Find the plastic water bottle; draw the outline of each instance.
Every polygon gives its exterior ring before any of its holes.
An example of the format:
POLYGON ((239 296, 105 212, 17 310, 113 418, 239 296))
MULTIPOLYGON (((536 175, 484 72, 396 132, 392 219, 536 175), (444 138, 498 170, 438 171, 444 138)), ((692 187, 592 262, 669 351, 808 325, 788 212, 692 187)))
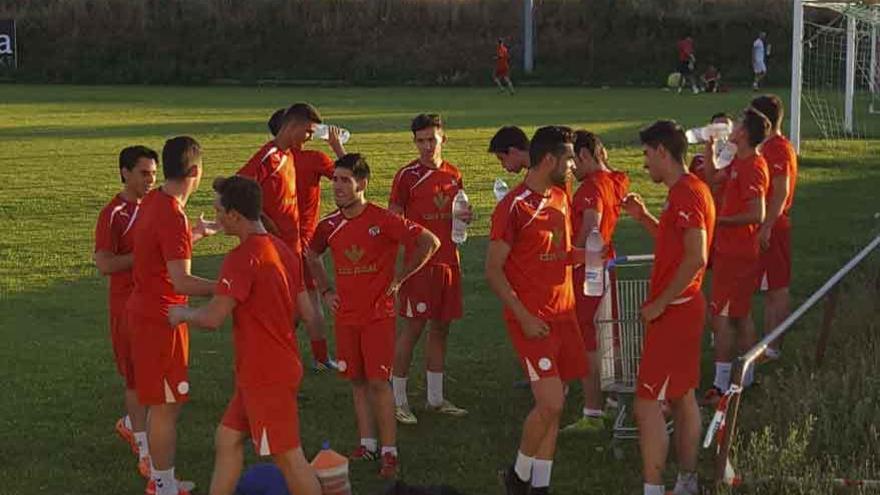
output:
MULTIPOLYGON (((326 141, 329 140, 329 125, 325 124, 317 124, 312 135, 314 139, 318 139, 326 141)), ((346 129, 340 128, 339 140, 342 145, 348 142, 351 136, 351 132, 346 129)))
POLYGON ((322 449, 311 462, 312 467, 314 468, 320 484, 321 485, 322 495, 351 495, 351 486, 349 478, 349 472, 348 459, 331 449, 329 442, 325 441, 323 444, 322 449))
POLYGON ((452 232, 451 236, 454 243, 461 244, 465 242, 467 238, 467 224, 462 220, 459 217, 464 214, 469 210, 469 201, 464 189, 459 189, 453 200, 452 207, 452 232))
POLYGON ((507 184, 504 180, 500 178, 496 178, 494 183, 493 192, 496 198, 496 201, 499 202, 504 198, 509 191, 509 188, 507 184))
POLYGON ((732 126, 727 123, 713 123, 703 127, 693 128, 686 131, 686 137, 689 144, 695 144, 707 142, 711 137, 716 140, 726 140, 732 131, 732 126))
POLYGON ((719 170, 723 169, 730 165, 736 155, 737 149, 736 145, 727 141, 722 142, 716 147, 715 168, 719 170))
POLYGON ((583 291, 586 296, 598 297, 603 295, 604 291, 604 264, 603 262, 604 242, 598 228, 593 228, 586 239, 585 252, 585 278, 583 291))

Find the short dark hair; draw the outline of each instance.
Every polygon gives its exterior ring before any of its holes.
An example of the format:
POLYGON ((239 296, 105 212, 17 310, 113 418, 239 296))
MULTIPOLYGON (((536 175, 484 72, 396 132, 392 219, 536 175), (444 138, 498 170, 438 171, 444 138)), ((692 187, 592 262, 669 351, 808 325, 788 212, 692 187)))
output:
POLYGON ((443 130, 444 128, 444 123, 440 114, 434 113, 428 114, 422 113, 413 118, 411 125, 411 130, 414 134, 418 131, 432 127, 443 130))
POLYGON ((774 130, 781 128, 782 122, 784 115, 784 105, 782 101, 777 95, 772 94, 768 94, 754 98, 751 102, 751 106, 763 114, 768 118, 773 129, 774 130))
POLYGON ((355 178, 358 180, 369 179, 370 175, 370 169, 365 157, 359 153, 349 153, 336 160, 335 167, 350 170, 355 178))
POLYGON ((641 130, 639 133, 640 142, 645 145, 655 149, 662 145, 678 163, 684 164, 685 162, 688 145, 684 130, 677 122, 670 120, 660 120, 641 130))
POLYGON ((188 176, 191 172, 192 168, 200 164, 201 160, 201 149, 200 145, 194 138, 187 136, 177 136, 166 141, 162 151, 162 160, 163 174, 166 180, 180 179, 188 176))
POLYGON ((507 153, 511 147, 523 151, 529 151, 529 139, 523 130, 515 126, 506 126, 499 129, 491 139, 488 150, 489 153, 507 153))
POLYGON ((759 146, 770 134, 771 124, 767 116, 761 112, 753 108, 748 108, 743 112, 742 119, 742 124, 745 128, 747 133, 750 146, 755 147, 759 146))
POLYGON ((292 121, 303 122, 308 122, 317 124, 321 124, 323 121, 317 109, 311 104, 304 102, 300 102, 294 104, 287 108, 281 120, 278 129, 280 131, 282 127, 292 121))
POLYGON ((548 153, 558 157, 565 152, 566 144, 573 144, 573 133, 571 128, 563 126, 546 126, 538 129, 531 138, 529 149, 530 161, 530 168, 537 167, 548 153))
POLYGON ((273 136, 277 136, 278 133, 283 125, 284 121, 284 116, 287 109, 282 108, 275 111, 271 116, 267 124, 270 131, 273 136))
POLYGON ((734 121, 733 117, 729 114, 725 112, 720 112, 713 114, 710 118, 710 122, 714 121, 714 120, 723 118, 729 120, 734 121))
POLYGON ((590 131, 584 130, 579 130, 574 133, 574 150, 577 155, 581 151, 579 150, 586 148, 590 154, 597 162, 601 161, 601 152, 604 148, 604 145, 598 135, 590 131))
POLYGON ((133 170, 137 163, 142 158, 146 158, 154 161, 159 162, 159 157, 157 152, 145 146, 139 145, 124 147, 119 154, 119 166, 120 178, 123 183, 125 182, 122 172, 123 168, 129 171, 133 170))
POLYGON ((213 190, 219 194, 221 206, 228 212, 234 210, 250 221, 256 221, 260 219, 262 208, 262 193, 259 184, 252 179, 241 176, 234 175, 227 178, 221 177, 217 177, 212 183, 213 190))

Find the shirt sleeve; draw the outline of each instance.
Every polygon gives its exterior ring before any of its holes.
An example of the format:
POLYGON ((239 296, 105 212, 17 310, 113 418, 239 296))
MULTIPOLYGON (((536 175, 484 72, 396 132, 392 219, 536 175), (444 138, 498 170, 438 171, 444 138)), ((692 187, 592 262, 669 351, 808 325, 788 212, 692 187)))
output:
POLYGON ((497 241, 503 241, 510 246, 513 246, 515 240, 518 232, 518 227, 515 223, 515 211, 511 209, 511 201, 502 201, 496 207, 491 217, 490 236, 490 240, 497 241))
POLYGON ((767 163, 769 175, 771 180, 780 177, 788 177, 791 169, 792 156, 785 150, 772 150, 771 152, 765 154, 765 159, 767 163))
POLYGON ((322 152, 319 156, 320 159, 319 168, 317 172, 320 177, 332 178, 334 172, 335 166, 334 162, 330 156, 322 152))
POLYGON ((240 303, 245 301, 248 297, 251 291, 255 269, 252 265, 253 261, 246 257, 238 256, 241 253, 231 253, 225 257, 215 289, 215 294, 231 297, 240 303))
POLYGON ((751 166, 742 170, 738 177, 740 198, 745 202, 749 201, 757 197, 762 197, 766 195, 769 180, 768 180, 766 163, 761 159, 753 162, 751 166))
POLYGON ((317 255, 321 255, 328 248, 328 225, 326 221, 320 221, 313 236, 309 243, 308 248, 311 252, 317 255))
POLYGON ((188 259, 192 259, 192 238, 187 218, 182 212, 178 212, 166 221, 166 232, 159 236, 160 249, 165 260, 168 261, 188 259))
POLYGON ((596 210, 597 213, 602 213, 603 209, 603 203, 601 199, 601 195, 599 189, 592 183, 586 183, 582 186, 582 190, 576 193, 572 202, 572 209, 576 212, 580 213, 589 209, 596 210))
POLYGON ((408 246, 413 245, 415 241, 426 229, 420 225, 392 212, 388 212, 385 219, 384 225, 382 229, 383 234, 389 238, 403 245, 408 246))
POLYGON ((99 215, 95 231, 95 245, 94 252, 104 251, 115 252, 117 244, 113 231, 113 228, 108 210, 105 208, 99 215))
POLYGON ((400 170, 395 176, 391 188, 389 199, 389 205, 395 204, 401 207, 405 207, 409 201, 409 196, 410 188, 408 182, 404 177, 403 170, 400 170))
POLYGON ((675 215, 674 220, 676 227, 683 230, 692 228, 706 230, 707 228, 707 212, 705 206, 696 193, 691 190, 686 193, 680 194, 675 197, 671 205, 673 215, 675 215))

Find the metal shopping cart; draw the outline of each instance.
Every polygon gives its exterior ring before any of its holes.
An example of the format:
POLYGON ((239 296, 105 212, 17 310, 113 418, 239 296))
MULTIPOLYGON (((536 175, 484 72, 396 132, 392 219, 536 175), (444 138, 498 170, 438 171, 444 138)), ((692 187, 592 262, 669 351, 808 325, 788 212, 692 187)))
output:
POLYGON ((628 411, 635 391, 641 357, 645 326, 640 315, 641 306, 647 298, 650 268, 654 259, 653 255, 619 256, 608 263, 606 273, 606 290, 597 313, 596 325, 598 334, 598 356, 601 361, 600 368, 601 387, 604 392, 617 395, 618 412, 613 425, 613 441, 638 438, 638 430, 628 411))

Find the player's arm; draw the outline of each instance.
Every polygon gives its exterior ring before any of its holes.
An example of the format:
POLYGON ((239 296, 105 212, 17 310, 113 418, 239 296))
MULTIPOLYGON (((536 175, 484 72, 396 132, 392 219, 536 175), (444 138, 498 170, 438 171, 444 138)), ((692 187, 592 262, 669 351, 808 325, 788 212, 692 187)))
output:
POLYGON ((766 206, 766 214, 759 233, 759 237, 762 247, 766 248, 769 244, 770 234, 776 222, 783 213, 785 203, 788 196, 790 194, 788 176, 777 176, 772 179, 772 185, 773 191, 766 206))
POLYGON ((206 220, 203 213, 201 214, 197 223, 191 230, 192 242, 195 243, 204 238, 212 236, 222 230, 218 222, 206 220))
POLYGON ((670 282, 656 298, 642 308, 642 314, 646 321, 652 321, 661 315, 667 306, 679 296, 688 286, 700 270, 706 265, 708 256, 707 249, 707 235, 705 229, 695 228, 687 228, 683 235, 683 245, 684 251, 681 263, 678 266, 670 282))
POLYGON ((187 323, 191 325, 209 330, 215 330, 220 327, 229 314, 232 312, 236 305, 236 301, 233 297, 226 295, 214 295, 207 305, 196 308, 181 305, 170 307, 168 317, 170 325, 177 325, 181 323, 187 323))
POLYGON ((170 260, 165 264, 176 293, 181 294, 195 296, 209 296, 213 294, 214 290, 215 282, 207 279, 192 275, 191 272, 191 259, 170 260))
POLYGON ((307 290, 303 288, 300 292, 296 294, 296 306, 297 314, 303 321, 311 323, 317 318, 317 313, 307 290))
POLYGON ((422 268, 440 247, 440 241, 438 237, 425 228, 415 239, 413 252, 409 257, 410 259, 402 268, 400 272, 395 278, 390 287, 388 292, 396 292, 403 283, 415 273, 422 268))
POLYGON ((764 220, 766 215, 765 204, 765 199, 763 195, 759 195, 752 199, 748 202, 746 210, 735 215, 725 216, 718 217, 717 222, 720 225, 726 225, 730 226, 756 224, 761 224, 764 220))
POLYGON ((505 306, 509 308, 520 323, 526 336, 530 338, 536 338, 543 337, 549 334, 549 326, 538 318, 530 313, 527 308, 523 305, 510 285, 503 270, 504 265, 511 250, 511 246, 502 240, 490 240, 487 251, 485 266, 485 274, 490 287, 505 306))
POLYGON ((110 274, 131 269, 133 262, 133 253, 123 254, 115 254, 109 251, 101 250, 94 253, 93 258, 96 266, 102 275, 110 275, 110 274))
POLYGON ((659 228, 659 222, 648 210, 641 196, 636 193, 629 193, 624 198, 621 204, 623 208, 626 212, 646 229, 651 237, 656 238, 659 228))
POLYGON ((329 128, 328 140, 328 144, 333 151, 337 158, 341 158, 347 154, 345 148, 340 139, 340 135, 341 131, 338 126, 330 125, 329 128))
POLYGON ((315 281, 316 288, 322 299, 330 310, 335 313, 339 306, 339 299, 334 287, 332 285, 322 259, 322 252, 316 252, 311 249, 306 249, 304 253, 304 260, 308 267, 315 281))
POLYGON ((598 210, 591 208, 583 210, 583 218, 581 228, 580 230, 573 240, 573 245, 576 247, 585 247, 586 238, 592 230, 600 225, 601 219, 601 214, 598 210))

